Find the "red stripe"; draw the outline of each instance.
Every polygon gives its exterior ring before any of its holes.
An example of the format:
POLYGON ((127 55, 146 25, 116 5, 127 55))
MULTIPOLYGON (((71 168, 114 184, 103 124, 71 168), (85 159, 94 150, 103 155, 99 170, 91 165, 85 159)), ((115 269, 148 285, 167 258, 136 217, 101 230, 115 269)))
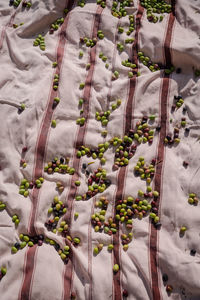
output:
MULTIPOLYGON (((51 124, 52 116, 54 111, 53 108, 53 101, 57 94, 58 93, 51 88, 50 98, 48 104, 43 121, 41 127, 40 133, 37 144, 36 153, 35 169, 34 174, 34 179, 35 179, 42 176, 43 174, 43 165, 48 134, 51 124)), ((69 16, 69 14, 68 14, 63 24, 60 34, 59 42, 57 52, 57 59, 58 65, 55 71, 55 73, 59 73, 62 64, 64 52, 64 47, 66 42, 65 33, 67 27, 69 16)), ((35 235, 36 231, 34 225, 35 218, 38 200, 39 189, 34 188, 31 197, 32 195, 32 203, 33 203, 30 222, 30 226, 29 230, 31 235, 35 235)), ((73 0, 69 0, 67 6, 69 10, 71 9, 73 4, 73 0)))
MULTIPOLYGON (((90 282, 89 291, 89 295, 88 300, 92 300, 93 287, 92 274, 92 229, 91 222, 89 222, 88 229, 88 274, 90 282)), ((90 218, 91 220, 91 217, 94 213, 94 204, 95 198, 93 202, 92 202, 90 218)))
MULTIPOLYGON (((51 91, 48 104, 41 126, 40 132, 37 143, 35 155, 36 156, 34 173, 33 177, 35 179, 43 175, 43 161, 44 159, 47 140, 48 133, 50 128, 53 111, 52 107, 53 105, 53 100, 57 93, 53 90, 51 85, 51 91)), ((19 297, 20 300, 28 299, 30 292, 32 276, 33 276, 35 255, 36 255, 36 250, 35 252, 36 247, 27 249, 27 258, 25 262, 25 273, 24 278, 20 292, 19 297)), ((30 217, 29 222, 29 227, 28 229, 29 235, 35 235, 37 234, 35 226, 35 219, 38 201, 39 199, 39 189, 34 188, 30 196, 32 203, 32 208, 30 217)), ((57 52, 58 68, 54 71, 57 73, 59 72, 62 62, 64 51, 64 47, 66 40, 62 33, 66 31, 67 26, 69 17, 69 14, 65 19, 64 23, 63 23, 60 35, 57 52)), ((67 8, 70 10, 73 4, 73 0, 69 0, 67 3, 67 8)))
MULTIPOLYGON (((73 168, 75 168, 75 170, 79 170, 80 160, 76 155, 77 151, 78 151, 79 147, 83 145, 85 135, 88 116, 90 104, 90 96, 92 83, 92 79, 94 71, 95 64, 96 50, 96 46, 95 46, 91 49, 90 56, 90 67, 85 83, 85 87, 83 97, 85 101, 84 102, 83 110, 84 110, 85 123, 84 126, 79 127, 79 129, 75 143, 75 153, 73 163, 73 168)), ((78 174, 75 173, 72 177, 71 182, 70 190, 68 195, 67 204, 68 209, 67 212, 66 216, 66 220, 70 227, 71 221, 72 206, 76 193, 77 189, 74 183, 78 178, 78 174)), ((99 5, 95 16, 95 18, 93 32, 92 36, 97 38, 97 32, 99 28, 100 18, 103 9, 99 5)))
MULTIPOLYGON (((88 236, 88 275, 90 280, 89 293, 89 299, 87 300, 92 300, 93 298, 93 289, 92 270, 92 234, 91 227, 92 229, 91 223, 89 223, 88 236)), ((109 100, 111 99, 112 83, 112 75, 111 73, 110 84, 108 94, 107 99, 108 97, 107 108, 108 110, 109 108, 109 100)), ((114 68, 116 57, 117 48, 115 46, 114 48, 112 62, 112 67, 114 68)), ((116 27, 114 44, 116 44, 116 42, 118 38, 118 32, 119 20, 116 27)), ((93 202, 91 210, 91 217, 94 212, 94 202, 93 202)), ((105 143, 105 139, 104 137, 104 141, 105 143)), ((101 167, 101 165, 98 166, 101 167)))
MULTIPOLYGON (((133 113, 133 99, 135 91, 136 81, 136 77, 134 77, 130 79, 130 86, 128 100, 126 110, 126 116, 125 133, 126 133, 131 129, 133 113)), ((141 26, 141 20, 144 10, 144 9, 139 3, 138 10, 136 16, 135 24, 136 28, 135 37, 135 41, 132 48, 133 59, 133 63, 137 64, 136 65, 137 67, 138 63, 138 54, 137 56, 138 50, 138 36, 139 30, 141 26)), ((135 69, 136 73, 138 71, 138 67, 135 69)))
MULTIPOLYGON (((112 84, 113 83, 112 78, 113 74, 111 73, 110 85, 109 90, 107 97, 107 102, 106 109, 109 110, 111 98, 112 84)), ((118 30, 119 25, 120 27, 120 19, 119 19, 117 24, 115 33, 115 37, 114 42, 113 40, 114 45, 116 45, 118 40, 119 35, 118 30)), ((115 46, 114 47, 112 62, 112 69, 114 72, 115 68, 114 67, 116 59, 117 47, 115 46)))
POLYGON ((24 286, 28 288, 22 288, 19 295, 19 299, 26 300, 24 299, 28 300, 30 295, 30 289, 32 278, 35 255, 37 247, 34 245, 32 248, 31 246, 27 252, 24 269, 24 286))
MULTIPOLYGON (((92 82, 93 75, 95 66, 96 52, 96 45, 90 50, 90 68, 87 75, 85 83, 84 94, 83 92, 84 106, 83 108, 84 112, 85 122, 84 126, 80 127, 79 128, 76 141, 75 142, 75 150, 73 164, 73 168, 78 171, 80 163, 80 158, 77 158, 76 154, 80 146, 83 145, 85 135, 89 112, 90 104, 90 98, 92 82)), ((75 197, 77 189, 74 183, 78 178, 78 174, 76 173, 72 176, 70 190, 68 195, 67 204, 68 210, 67 208, 66 220, 70 229, 71 223, 72 207, 75 197)), ((68 263, 65 270, 64 279, 64 299, 70 299, 71 290, 72 268, 72 263, 68 263)), ((101 14, 103 10, 102 6, 98 6, 95 16, 93 29, 92 38, 97 38, 97 33, 99 29, 100 19, 101 14)), ((73 259, 73 252, 71 255, 71 262, 73 259)))
MULTIPOLYGON (((132 123, 133 114, 134 106, 134 98, 136 83, 136 77, 134 77, 130 79, 130 85, 128 98, 126 107, 126 111, 125 116, 126 116, 125 131, 125 135, 131 129, 132 123)), ((135 41, 132 48, 133 58, 134 63, 137 65, 138 63, 138 54, 137 56, 138 48, 138 35, 141 24, 141 19, 144 11, 143 7, 139 4, 135 22, 136 28, 135 37, 135 41)), ((118 177, 117 191, 116 193, 115 202, 122 199, 123 195, 124 186, 126 175, 126 167, 123 167, 119 170, 118 177)), ((121 278, 120 272, 117 272, 117 273, 113 275, 114 293, 114 299, 117 300, 121 300, 122 298, 122 293, 121 289, 120 276, 121 278)), ((119 244, 120 234, 119 229, 116 234, 113 236, 114 252, 113 250, 114 258, 114 264, 118 264, 120 266, 119 244)), ((136 72, 139 71, 137 67, 136 72)))
MULTIPOLYGON (((115 201, 121 200, 123 196, 124 184, 125 180, 126 168, 124 167, 120 169, 118 175, 117 190, 116 194, 115 201)), ((122 298, 121 283, 120 281, 121 275, 119 270, 117 273, 113 273, 114 294, 114 299, 117 300, 121 300, 122 298)), ((119 244, 119 242, 120 234, 119 229, 116 234, 113 235, 113 241, 114 247, 113 251, 114 259, 114 264, 118 264, 120 266, 119 244)))
MULTIPOLYGON (((164 75, 162 84, 161 97, 161 127, 158 148, 157 161, 161 162, 157 165, 155 175, 155 190, 161 193, 162 179, 162 174, 164 155, 165 152, 164 147, 164 139, 166 135, 167 109, 168 98, 169 92, 169 75, 164 75)), ((153 224, 151 224, 150 231, 150 263, 151 267, 152 287, 153 299, 158 300, 162 299, 159 290, 158 273, 157 266, 158 268, 157 244, 157 240, 158 234, 156 229, 153 224)), ((165 40, 164 46, 165 60, 167 66, 171 66, 171 60, 170 45, 172 36, 172 32, 175 18, 175 1, 172 1, 172 6, 173 10, 169 17, 169 20, 165 40)), ((160 198, 157 202, 157 209, 159 207, 160 198)))

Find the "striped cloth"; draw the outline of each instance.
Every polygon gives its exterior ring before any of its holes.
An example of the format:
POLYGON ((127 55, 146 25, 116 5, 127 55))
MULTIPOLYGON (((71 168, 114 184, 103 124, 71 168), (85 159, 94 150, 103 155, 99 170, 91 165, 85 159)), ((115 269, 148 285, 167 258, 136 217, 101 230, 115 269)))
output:
MULTIPOLYGON (((23 0, 16 9, 5 0, 0 2, 0 117, 1 121, 0 142, 0 201, 6 204, 6 209, 0 212, 0 267, 7 267, 7 273, 0 281, 0 299, 5 300, 67 300, 76 295, 77 300, 120 300, 126 298, 132 300, 164 299, 200 300, 200 269, 199 265, 200 243, 200 207, 188 204, 188 194, 193 193, 200 197, 199 172, 199 125, 200 107, 198 102, 200 94, 199 77, 194 74, 200 67, 200 10, 199 1, 171 0, 172 9, 160 23, 148 22, 146 10, 138 0, 134 0, 134 5, 127 9, 128 15, 119 19, 111 15, 112 0, 107 0, 104 8, 93 1, 86 0, 83 9, 76 1, 34 0, 30 9, 23 9, 23 0), (103 232, 95 232, 90 218, 97 210, 94 204, 102 194, 109 202, 106 217, 115 216, 115 203, 129 196, 136 198, 138 190, 145 190, 147 184, 134 175, 133 169, 141 155, 149 164, 154 157, 157 162, 152 186, 160 195, 156 203, 161 225, 160 230, 146 217, 133 219, 133 238, 127 251, 123 250, 121 241, 122 225, 114 235, 108 235, 103 232), (111 184, 104 192, 85 201, 75 201, 75 197, 87 192, 87 177, 82 171, 82 164, 94 160, 85 156, 78 158, 76 153, 82 145, 94 148, 112 138, 126 135, 142 117, 154 114, 156 118, 151 127, 155 129, 160 126, 160 131, 156 131, 152 144, 141 143, 127 166, 113 172, 114 151, 110 148, 105 155, 107 160, 104 167, 111 184), (80 237, 81 243, 77 248, 72 245, 68 263, 64 264, 55 248, 46 243, 41 246, 26 247, 12 255, 11 248, 18 241, 21 233, 33 236, 41 234, 64 247, 66 238, 47 230, 45 224, 53 198, 58 195, 56 181, 63 181, 64 190, 59 197, 68 208, 64 218, 69 226, 70 237, 80 237), (70 157, 69 165, 75 169, 75 174, 46 174, 43 167, 56 156, 70 157), (107 138, 101 137, 102 125, 94 119, 96 111, 107 110, 115 100, 121 98, 123 103, 111 114, 107 129, 107 138), (127 35, 118 33, 118 26, 128 29, 129 14, 135 17, 134 43, 125 45, 123 53, 117 50, 117 44, 124 41, 127 35), (138 60, 138 51, 143 51, 152 61, 167 67, 175 66, 175 71, 167 75, 163 68, 153 73, 138 60), (42 176, 45 180, 40 189, 34 187, 26 198, 19 194, 20 181, 24 178, 33 181, 42 176), (184 128, 180 129, 180 144, 167 146, 163 141, 167 135, 172 134, 175 127, 179 127, 184 116, 190 131, 187 135, 184 128), (85 47, 80 42, 81 37, 98 38, 98 29, 106 36, 92 47, 85 47), (141 72, 140 76, 128 77, 128 69, 120 63, 128 58, 136 64, 136 72, 141 72), (182 108, 175 111, 171 110, 176 95, 182 95, 187 112, 183 115, 182 108), (62 16, 66 7, 68 12, 61 27, 51 35, 49 29, 54 21, 62 16), (33 47, 33 42, 39 33, 45 37, 46 50, 42 51, 37 47, 33 47), (78 104, 80 98, 84 99, 83 108, 84 126, 77 126, 76 121, 80 114, 78 104), (27 168, 19 167, 24 147, 28 147, 25 156, 27 168), (93 255, 93 248, 100 243, 105 245, 98 255, 93 255), (59 86, 57 91, 53 89, 54 74, 59 74, 59 86), (100 52, 107 56, 108 69, 99 57, 100 52), (21 222, 16 227, 11 218, 16 214, 21 222), (179 231, 182 226, 188 227, 185 235, 181 237, 179 231), (54 99, 57 95, 61 99, 59 105, 53 107, 54 99), (112 81, 112 74, 117 69, 120 77, 112 81), (21 113, 17 112, 23 102, 27 108, 21 113), (107 245, 114 243, 113 252, 107 251, 107 245), (119 265, 119 272, 113 273, 114 263, 119 265), (174 287, 171 293, 166 292, 166 285, 174 287), (56 119, 57 127, 52 129, 51 121, 56 119), (169 281, 163 283, 163 274, 167 274, 169 281), (78 179, 81 183, 80 188, 74 184, 78 179), (13 24, 23 23, 20 27, 14 28, 13 24), (82 48, 84 53, 80 60, 79 53, 82 48), (80 83, 85 83, 84 89, 79 89, 80 83), (196 249, 196 254, 191 256, 191 249, 196 249), (56 68, 51 68, 54 61, 58 63, 56 68), (79 212, 79 217, 75 219, 74 212, 79 212), (184 160, 189 163, 186 168, 183 164, 184 160)), ((87 168, 93 172, 101 166, 98 159, 87 168)))

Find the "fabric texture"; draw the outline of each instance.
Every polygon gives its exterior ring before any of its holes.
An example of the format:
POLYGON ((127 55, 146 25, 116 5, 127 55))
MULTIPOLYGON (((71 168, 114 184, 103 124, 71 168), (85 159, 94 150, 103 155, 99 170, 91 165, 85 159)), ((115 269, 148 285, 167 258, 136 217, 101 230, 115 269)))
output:
POLYGON ((30 8, 22 1, 17 8, 5 0, 1 0, 0 5, 0 116, 1 124, 0 139, 0 267, 6 268, 7 272, 0 281, 0 299, 5 300, 67 300, 71 299, 86 300, 116 300, 125 299, 136 300, 161 299, 200 300, 200 204, 188 203, 188 198, 197 199, 200 195, 199 175, 200 155, 199 131, 200 125, 200 70, 200 0, 176 0, 166 1, 172 6, 169 13, 154 14, 159 18, 162 14, 164 19, 154 23, 147 18, 147 9, 142 5, 145 1, 134 0, 126 9, 127 15, 120 18, 112 14, 113 1, 95 1, 33 0, 30 8), (148 119, 148 127, 154 131, 151 142, 132 140, 137 147, 127 165, 114 168, 116 147, 112 145, 114 137, 124 139, 132 130, 136 133, 137 122, 153 115, 152 120, 148 119), (146 191, 148 185, 159 195, 149 197, 148 202, 154 201, 154 210, 146 212, 143 206, 143 217, 130 205, 134 217, 129 231, 124 222, 115 221, 116 206, 129 197, 144 199, 137 191, 146 191), (63 234, 48 229, 47 222, 53 216, 47 213, 54 200, 57 196, 66 209, 59 222, 64 220, 68 226, 67 233, 63 234), (105 223, 111 216, 117 225, 117 232, 108 234, 103 230, 96 230, 91 216, 103 210, 96 204, 103 195, 109 202, 105 211, 105 223), (88 179, 100 167, 107 171, 106 177, 109 181, 104 190, 77 202, 76 197, 88 192, 88 179), (69 159, 69 168, 75 168, 73 174, 56 172, 49 174, 43 168, 56 157, 69 159), (134 173, 134 168, 141 156, 148 166, 155 159, 153 178, 149 184, 134 173), (98 158, 88 155, 77 156, 82 146, 94 149, 108 141, 110 145, 103 155, 106 160, 105 164, 98 158), (26 197, 19 193, 21 181, 25 178, 30 183, 42 177, 44 181, 39 188, 35 184, 26 197), (12 246, 21 245, 20 234, 27 235, 34 245, 26 246, 13 254, 12 246), (101 121, 97 121, 96 112, 111 110, 107 126, 102 126, 101 121), (152 72, 148 66, 142 63, 139 52, 159 67, 152 72), (62 259, 55 243, 63 250, 67 244, 70 248, 68 260, 62 259), (44 51, 33 44, 40 33, 46 42, 44 51), (128 251, 124 249, 122 235, 131 232, 133 236, 128 243, 128 251), (63 17, 63 21, 54 32, 50 32, 51 24, 63 17), (134 16, 134 31, 127 35, 130 25, 130 16, 134 16), (103 243, 103 248, 96 256, 93 249, 103 243), (82 39, 95 40, 93 46, 87 46, 82 39), (123 61, 134 63, 136 68, 124 66, 123 61), (174 128, 178 128, 177 141, 173 141, 174 128), (150 214, 155 212, 160 221, 153 221, 150 214), (18 225, 12 221, 14 214, 21 220, 18 225), (55 74, 59 75, 59 86, 55 88, 55 74), (39 234, 44 237, 43 245, 38 244, 39 234), (120 99, 122 103, 114 109, 110 108, 120 99), (176 96, 184 101, 179 108, 176 96), (112 271, 114 264, 119 266, 119 272, 112 271), (77 124, 78 118, 85 118, 82 125, 77 124), (109 244, 115 245, 111 252, 107 248, 109 244), (73 239, 80 238, 78 247, 73 239), (59 190, 58 182, 64 187, 63 191, 59 190), (84 100, 82 107, 78 104, 80 99, 84 100), (119 43, 125 47, 119 52, 119 43), (107 137, 101 134, 107 129, 107 137), (118 27, 125 29, 120 34, 118 27), (102 56, 107 56, 107 61, 103 61, 102 56), (56 96, 61 100, 55 104, 56 96), (100 38, 101 30, 105 38, 100 38), (124 42, 128 37, 132 42, 124 42), (56 119, 56 127, 51 123, 56 119), (86 164, 87 173, 82 167, 86 164), (181 232, 183 226, 187 231, 181 232), (80 83, 86 84, 81 88, 80 83), (75 182, 80 181, 80 186, 75 182))

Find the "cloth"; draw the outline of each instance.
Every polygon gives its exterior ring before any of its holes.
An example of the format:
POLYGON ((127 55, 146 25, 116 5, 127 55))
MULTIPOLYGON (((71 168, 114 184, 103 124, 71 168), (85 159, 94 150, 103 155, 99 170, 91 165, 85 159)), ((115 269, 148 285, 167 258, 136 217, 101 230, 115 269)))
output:
POLYGON ((194 193, 200 198, 199 177, 199 149, 200 83, 198 73, 200 66, 200 1, 172 0, 172 12, 163 14, 163 20, 155 23, 147 20, 147 11, 138 0, 134 0, 134 4, 126 9, 127 15, 121 18, 111 15, 112 1, 106 1, 105 8, 93 1, 87 1, 81 8, 76 1, 33 0, 31 8, 23 7, 23 0, 17 8, 3 0, 0 4, 0 118, 1 122, 0 141, 0 199, 7 207, 0 212, 0 267, 7 267, 7 272, 0 282, 0 299, 5 300, 67 300, 75 297, 81 300, 102 300, 126 298, 132 300, 163 299, 200 300, 199 234, 200 220, 200 206, 188 204, 189 193, 194 193), (138 190, 146 191, 146 182, 135 175, 134 168, 141 156, 148 165, 156 158, 155 173, 150 186, 160 194, 155 205, 161 226, 156 228, 148 214, 142 218, 133 217, 133 229, 128 231, 122 222, 116 234, 109 235, 102 231, 95 232, 90 216, 102 210, 94 205, 104 195, 108 201, 105 218, 114 217, 117 201, 130 197, 138 198, 138 190), (101 166, 100 159, 84 156, 77 158, 77 153, 82 145, 93 149, 115 137, 122 138, 145 116, 155 115, 155 120, 147 122, 154 131, 153 143, 140 143, 128 165, 113 171, 116 147, 110 146, 104 155, 106 163, 101 166), (81 165, 91 163, 86 168, 91 174, 100 167, 104 168, 111 183, 104 191, 86 200, 76 201, 75 197, 88 192, 88 178, 81 165), (50 219, 48 210, 57 195, 67 208, 67 212, 62 217, 69 225, 67 236, 49 231, 45 224, 50 219), (27 246, 13 254, 10 249, 20 240, 20 233, 31 237, 41 235, 54 241, 63 249, 66 244, 70 246, 69 260, 64 263, 55 247, 46 242, 39 246, 36 242, 33 247, 27 246), (56 157, 69 157, 69 167, 76 169, 74 174, 46 173, 43 168, 56 157), (41 188, 33 187, 26 198, 19 193, 20 182, 24 178, 31 182, 41 177, 45 178, 41 188), (154 63, 159 63, 160 69, 153 72, 138 59, 139 50, 154 63), (110 109, 111 114, 106 128, 95 118, 95 114, 110 109), (166 135, 173 135, 175 126, 179 128, 180 142, 169 144, 164 142, 166 135), (132 232, 133 236, 127 251, 123 250, 121 234, 132 232), (83 110, 84 126, 77 125, 76 121, 80 116, 79 98, 84 98, 83 110), (45 51, 32 44, 40 33, 45 39, 45 51), (65 21, 53 33, 49 33, 50 25, 63 16, 65 21), (98 39, 94 47, 87 47, 79 38, 98 39), (180 108, 171 109, 175 102, 174 96, 180 96, 185 102, 180 108), (135 20, 134 30, 129 37, 126 33, 130 25, 129 15, 133 15, 135 20), (136 70, 123 66, 121 62, 129 59, 137 64, 136 70), (80 244, 76 246, 65 236, 80 237, 80 244), (57 90, 53 89, 54 74, 59 74, 59 85, 57 90), (103 248, 98 255, 93 255, 93 249, 103 243, 103 248), (121 98, 121 105, 112 111, 111 105, 121 98), (20 221, 17 227, 12 220, 13 215, 17 215, 20 221), (59 181, 65 188, 60 194, 56 186, 59 181), (174 71, 168 75, 164 70, 174 65, 174 71), (117 48, 118 43, 124 44, 124 51, 120 52, 117 48), (98 56, 101 52, 107 57, 106 63, 98 56), (134 43, 125 43, 125 39, 134 37, 134 43), (181 236, 180 229, 183 225, 188 230, 181 236), (113 252, 107 250, 108 244, 114 244, 113 252), (112 268, 116 263, 120 270, 115 273, 112 268), (112 78, 115 71, 119 72, 119 79, 112 78), (54 97, 60 97, 60 102, 55 106, 54 97), (23 168, 20 164, 22 158, 28 165, 23 168), (118 27, 124 27, 124 33, 118 33, 118 27), (100 134, 105 129, 109 133, 104 137, 100 134), (102 31, 104 38, 100 40, 98 30, 102 31), (169 281, 163 281, 163 274, 167 274, 169 281), (56 128, 51 127, 52 120, 56 120, 56 128), (57 62, 58 66, 53 69, 52 62, 57 62), (80 89, 80 83, 85 83, 84 89, 80 89), (173 288, 172 292, 166 290, 166 286, 173 288), (185 120, 187 124, 183 127, 180 122, 185 120), (74 185, 77 180, 81 182, 80 186, 74 185), (70 11, 63 15, 65 7, 70 11), (191 256, 191 249, 197 252, 191 256), (160 131, 155 129, 161 124, 160 131), (78 212, 78 218, 73 217, 78 212))

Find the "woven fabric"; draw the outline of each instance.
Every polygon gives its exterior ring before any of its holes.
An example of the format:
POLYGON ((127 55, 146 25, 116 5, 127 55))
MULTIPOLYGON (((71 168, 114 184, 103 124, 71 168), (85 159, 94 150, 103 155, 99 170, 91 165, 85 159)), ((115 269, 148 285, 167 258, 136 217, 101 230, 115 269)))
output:
POLYGON ((200 1, 171 0, 172 10, 168 13, 154 14, 165 17, 154 23, 147 18, 147 10, 142 5, 145 1, 136 0, 126 9, 127 15, 120 18, 111 14, 113 1, 107 0, 104 7, 94 1, 86 1, 82 8, 77 1, 33 0, 30 9, 21 2, 17 8, 5 0, 0 2, 0 118, 1 122, 0 139, 0 201, 7 206, 0 213, 0 267, 7 267, 7 273, 0 281, 0 299, 5 300, 67 300, 72 299, 89 300, 129 299, 134 300, 163 299, 200 300, 200 269, 199 265, 200 243, 200 206, 188 203, 189 194, 193 193, 200 198, 199 175, 199 132, 200 60, 200 1), (147 166, 155 159, 154 177, 149 185, 160 194, 154 200, 160 225, 153 221, 149 212, 141 218, 135 211, 132 229, 128 230, 124 222, 117 222, 117 232, 109 235, 102 230, 96 232, 91 221, 92 215, 100 211, 96 204, 103 195, 108 200, 105 221, 117 214, 115 206, 128 197, 138 198, 138 190, 145 192, 148 184, 133 172, 139 157, 144 157, 147 166), (154 132, 151 142, 133 140, 137 148, 127 165, 114 169, 116 146, 110 145, 103 155, 106 159, 105 164, 89 155, 77 157, 82 145, 91 149, 97 149, 98 145, 110 141, 115 137, 123 139, 132 129, 136 134, 136 125, 145 117, 154 115, 156 120, 148 120, 148 125, 154 132), (46 224, 50 218, 48 210, 57 195, 67 209, 61 218, 69 225, 66 235, 52 232, 46 224), (76 201, 76 196, 85 194, 88 190, 88 178, 99 168, 105 169, 110 182, 104 191, 80 201, 76 201), (49 174, 43 168, 56 157, 70 158, 68 164, 75 172, 63 174, 56 172, 49 174), (20 234, 28 235, 30 239, 42 234, 45 240, 41 246, 36 243, 12 253, 11 248, 20 241, 20 234), (26 198, 19 193, 20 182, 24 178, 33 183, 40 177, 45 178, 41 187, 33 186, 26 198), (105 128, 96 118, 96 112, 111 110, 108 124, 105 128), (49 239, 62 249, 69 244, 70 250, 69 258, 63 262, 55 245, 50 245, 49 239), (153 71, 140 60, 137 52, 143 52, 158 68, 153 71), (123 247, 121 234, 134 233, 127 252, 123 247), (45 49, 32 45, 40 33, 45 39, 45 49), (63 17, 63 21, 54 32, 50 32, 51 24, 63 17), (92 47, 87 47, 83 41, 85 37, 96 40, 92 47), (129 16, 134 16, 134 30, 128 35, 130 21, 129 16), (128 59, 136 68, 125 67, 122 62, 128 59), (173 141, 174 128, 179 128, 178 141, 173 141), (93 249, 103 243, 103 249, 95 256, 93 249), (59 87, 54 90, 55 74, 59 74, 59 87), (112 111, 112 105, 120 98, 122 104, 112 111), (20 221, 16 226, 12 220, 13 215, 17 215, 20 221), (179 96, 184 102, 178 107, 175 97, 179 96), (65 190, 58 192, 57 182, 61 182, 65 190), (84 124, 78 126, 76 119, 85 118, 84 124), (112 271, 114 264, 119 266, 119 272, 112 271), (80 237, 80 243, 77 247, 73 240, 80 237), (82 114, 78 99, 83 99, 82 114), (180 228, 185 226, 186 232, 181 235, 180 228), (115 245, 111 252, 107 248, 109 244, 115 245), (123 44, 124 50, 120 52, 118 44, 123 44), (104 35, 104 39, 99 38, 99 29, 104 35), (118 31, 119 27, 125 28, 123 34, 118 31), (100 133, 107 129, 106 138, 100 133), (52 120, 56 120, 56 127, 52 127, 52 120), (55 97, 60 97, 60 102, 56 104, 55 97), (106 63, 102 59, 102 55, 107 57, 106 63), (57 66, 52 67, 52 62, 57 62, 57 66), (76 186, 75 181, 80 181, 80 186, 76 186), (82 167, 86 163, 87 173, 82 167), (127 38, 135 40, 126 43, 127 38), (80 83, 86 84, 81 90, 80 83))

